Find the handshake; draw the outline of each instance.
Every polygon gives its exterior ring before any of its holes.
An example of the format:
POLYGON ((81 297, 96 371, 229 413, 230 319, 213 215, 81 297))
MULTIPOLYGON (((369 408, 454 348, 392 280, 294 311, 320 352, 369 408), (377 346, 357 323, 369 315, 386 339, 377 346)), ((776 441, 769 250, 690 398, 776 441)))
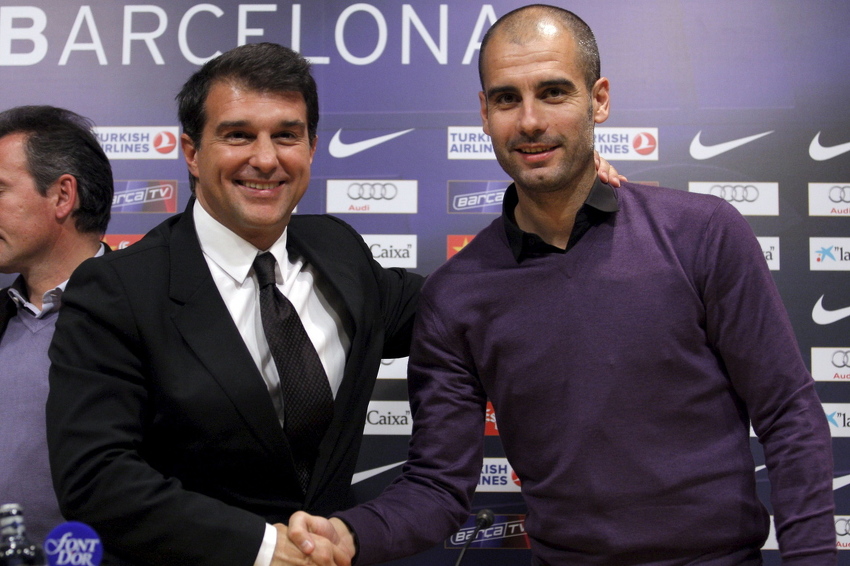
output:
POLYGON ((305 566, 309 565, 330 566, 350 566, 357 549, 354 537, 344 522, 336 518, 329 519, 299 511, 292 515, 288 526, 281 524, 274 525, 277 531, 277 542, 270 566, 305 566))

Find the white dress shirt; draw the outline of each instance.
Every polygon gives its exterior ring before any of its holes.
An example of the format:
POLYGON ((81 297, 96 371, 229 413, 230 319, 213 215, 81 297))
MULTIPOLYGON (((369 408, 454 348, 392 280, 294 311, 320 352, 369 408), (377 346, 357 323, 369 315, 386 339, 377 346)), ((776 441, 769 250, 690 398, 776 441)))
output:
MULTIPOLYGON (((268 251, 273 254, 277 262, 275 273, 277 287, 292 303, 302 322, 308 336, 316 349, 329 380, 334 398, 342 380, 346 358, 350 343, 338 313, 342 308, 334 297, 327 297, 315 283, 317 276, 311 265, 298 256, 289 256, 286 249, 288 228, 268 250, 260 250, 217 221, 196 201, 192 212, 201 249, 214 281, 247 348, 261 373, 283 427, 285 407, 281 394, 279 374, 275 365, 263 330, 259 302, 259 285, 251 267, 258 253, 268 251)), ((254 566, 268 566, 271 562, 278 532, 267 523, 264 539, 254 566)))

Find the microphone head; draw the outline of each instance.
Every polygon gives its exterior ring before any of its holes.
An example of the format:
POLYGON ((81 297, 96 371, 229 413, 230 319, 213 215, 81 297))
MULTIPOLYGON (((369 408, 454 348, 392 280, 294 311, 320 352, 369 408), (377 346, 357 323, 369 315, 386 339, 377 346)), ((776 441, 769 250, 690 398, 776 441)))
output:
POLYGON ((53 529, 48 535, 44 544, 44 551, 47 556, 49 566, 67 565, 71 564, 75 565, 98 566, 102 560, 103 548, 98 535, 90 526, 83 523, 71 521, 61 524, 53 529))
POLYGON ((495 519, 494 513, 489 509, 481 509, 476 515, 476 525, 481 529, 485 529, 490 527, 494 523, 495 519))

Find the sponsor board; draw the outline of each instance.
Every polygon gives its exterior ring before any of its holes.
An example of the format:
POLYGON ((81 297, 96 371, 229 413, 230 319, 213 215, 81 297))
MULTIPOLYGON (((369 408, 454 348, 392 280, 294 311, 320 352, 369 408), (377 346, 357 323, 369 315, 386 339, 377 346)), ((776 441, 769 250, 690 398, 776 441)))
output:
POLYGON ((813 378, 817 381, 843 381, 850 382, 850 346, 845 347, 834 348, 814 347, 811 348, 811 371, 813 378))
POLYGON ((103 238, 104 242, 113 250, 123 249, 135 243, 144 237, 144 234, 106 234, 103 238))
POLYGON ((398 234, 394 235, 386 235, 364 234, 363 239, 369 247, 374 258, 384 267, 413 268, 417 268, 417 235, 398 234))
POLYGON ((755 216, 779 216, 778 183, 762 182, 690 182, 688 191, 696 193, 709 194, 722 198, 734 206, 742 215, 755 216))
POLYGON ((596 127, 594 133, 594 147, 599 154, 607 160, 657 161, 659 157, 658 141, 659 139, 658 128, 610 127, 596 127))
POLYGON ((494 408, 491 402, 489 400, 486 405, 485 420, 485 436, 499 436, 499 432, 494 408))
POLYGON ((809 183, 808 187, 809 207, 809 216, 850 216, 850 183, 809 183))
POLYGON ((112 208, 112 213, 175 213, 177 209, 177 190, 178 182, 174 180, 129 180, 127 181, 115 181, 112 208))
POLYGON ((466 246, 474 237, 474 235, 447 235, 447 260, 453 256, 466 246))
POLYGON ((378 372, 377 379, 407 379, 407 367, 409 358, 405 357, 406 358, 390 359, 382 359, 378 372))
POLYGON ((506 189, 511 181, 448 181, 448 213, 458 213, 499 214, 502 210, 502 203, 506 189))
POLYGON ((412 421, 409 401, 370 401, 364 431, 364 435, 412 435, 412 421))
POLYGON ((850 404, 844 403, 823 403, 822 405, 828 422, 832 437, 850 437, 850 404))
POLYGON ((780 271, 780 256, 779 237, 758 237, 757 239, 761 247, 765 259, 771 271, 780 271))
POLYGON ((810 245, 810 270, 815 271, 846 271, 850 270, 850 238, 833 238, 813 237, 809 239, 810 245))
POLYGON ((481 126, 450 126, 447 130, 447 156, 449 160, 496 160, 491 139, 489 135, 485 134, 481 126))
POLYGON ((105 153, 110 160, 117 159, 178 159, 179 128, 175 126, 141 127, 120 126, 118 127, 95 127, 93 131, 105 153))
MULTIPOLYGON (((607 160, 622 160, 657 161, 659 157, 658 144, 658 128, 610 127, 596 127, 594 133, 594 145, 599 154, 607 160)), ((491 137, 485 134, 481 126, 449 126, 447 130, 447 157, 451 160, 496 160, 491 137)))
POLYGON ((521 490, 521 482, 506 458, 484 458, 476 492, 512 492, 519 493, 521 490))
MULTIPOLYGON (((529 539, 526 534, 524 525, 525 515, 519 514, 507 514, 505 515, 495 515, 494 525, 486 529, 481 529, 469 545, 470 548, 530 549, 529 539)), ((449 549, 458 549, 464 546, 472 537, 475 530, 475 514, 470 517, 458 531, 445 541, 444 548, 449 549)))
POLYGON ((332 214, 347 213, 398 213, 415 214, 418 210, 418 182, 414 180, 350 180, 328 180, 326 189, 327 205, 327 212, 332 214))

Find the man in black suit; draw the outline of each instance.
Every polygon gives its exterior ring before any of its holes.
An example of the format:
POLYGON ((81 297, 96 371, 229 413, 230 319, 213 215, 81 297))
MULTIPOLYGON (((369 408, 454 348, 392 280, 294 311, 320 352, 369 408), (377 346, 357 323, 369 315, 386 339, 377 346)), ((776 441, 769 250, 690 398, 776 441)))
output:
POLYGON ((381 358, 407 356, 420 276, 398 269, 382 269, 356 231, 341 221, 325 215, 291 215, 308 186, 317 137, 318 108, 316 88, 307 63, 298 53, 272 43, 241 46, 207 63, 187 81, 178 97, 183 146, 194 194, 185 212, 165 221, 132 247, 83 264, 71 279, 51 350, 50 393, 47 406, 48 441, 55 488, 65 517, 91 524, 101 535, 108 563, 247 566, 307 563, 287 540, 285 522, 296 509, 324 514, 353 504, 350 488, 367 409, 381 358), (289 363, 277 358, 276 340, 264 332, 264 288, 255 258, 268 251, 274 258, 273 286, 290 300, 321 363, 326 418, 311 431, 313 442, 288 432, 297 407, 287 388, 289 363))
POLYGON ((113 180, 109 161, 100 147, 87 119, 68 110, 49 106, 21 106, 0 112, 0 273, 17 273, 15 279, 0 289, 0 441, 0 503, 15 502, 23 506, 29 533, 33 540, 41 540, 63 519, 52 487, 45 436, 44 404, 48 393, 48 349, 62 304, 63 290, 73 270, 85 260, 107 250, 100 240, 109 222, 113 193, 113 180))

